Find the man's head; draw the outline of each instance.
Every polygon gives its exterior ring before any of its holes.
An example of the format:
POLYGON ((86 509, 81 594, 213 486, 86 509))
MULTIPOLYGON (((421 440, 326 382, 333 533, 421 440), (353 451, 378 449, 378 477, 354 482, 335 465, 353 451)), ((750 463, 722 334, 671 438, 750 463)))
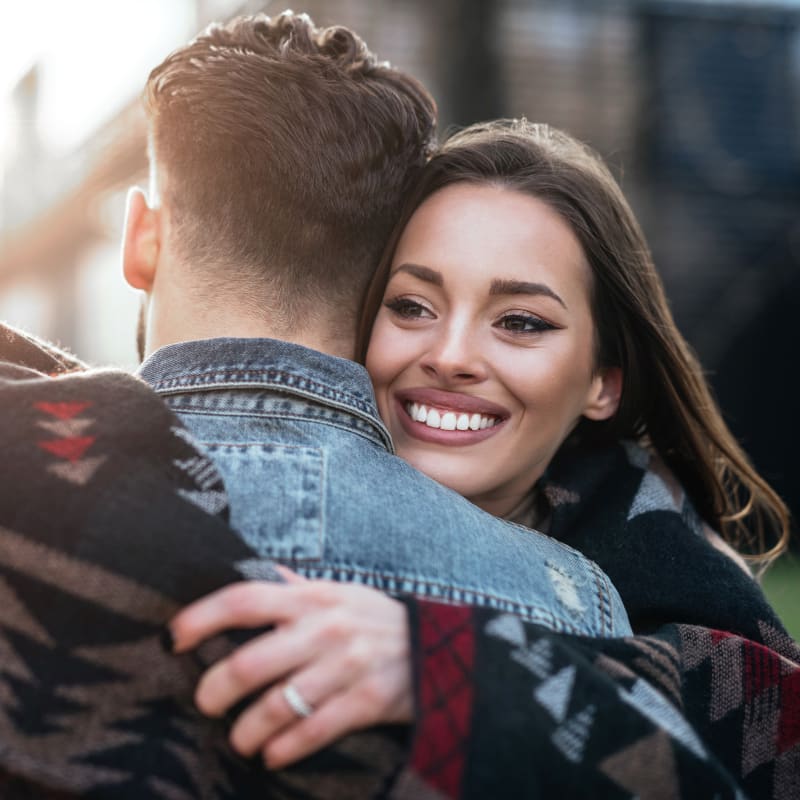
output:
MULTIPOLYGON (((317 29, 308 17, 287 12, 277 17, 241 17, 224 26, 214 25, 152 70, 145 91, 151 166, 151 206, 135 195, 130 202, 124 254, 126 278, 149 295, 149 314, 165 314, 164 298, 176 299, 175 283, 208 318, 215 316, 210 304, 227 304, 253 320, 264 319, 271 334, 291 339, 314 325, 334 325, 351 337, 358 303, 400 207, 403 193, 432 148, 436 112, 432 98, 416 80, 377 61, 360 38, 346 28, 317 29)), ((156 336, 147 349, 177 338, 195 338, 196 325, 181 335, 173 322, 170 335, 156 336)), ((207 335, 240 335, 234 332, 200 326, 207 335)))

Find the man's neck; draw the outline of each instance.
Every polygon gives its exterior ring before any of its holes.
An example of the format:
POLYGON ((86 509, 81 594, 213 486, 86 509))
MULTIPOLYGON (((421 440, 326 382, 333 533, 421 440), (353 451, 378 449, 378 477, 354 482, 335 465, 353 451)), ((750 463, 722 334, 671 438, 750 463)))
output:
POLYGON ((287 330, 270 323, 269 311, 257 316, 245 309, 221 300, 211 306, 202 303, 190 304, 184 300, 177 309, 174 303, 164 303, 160 309, 155 297, 151 302, 146 338, 146 356, 165 345, 181 342, 223 337, 242 338, 267 338, 280 340, 304 346, 331 355, 353 360, 355 350, 354 335, 350 330, 343 334, 340 326, 319 322, 300 330, 287 330))
POLYGON ((346 342, 327 337, 308 335, 280 335, 271 330, 257 327, 241 326, 235 329, 227 328, 222 329, 212 328, 188 328, 172 336, 155 338, 152 343, 148 342, 146 356, 163 346, 181 342, 219 338, 265 338, 283 341, 303 346, 333 356, 353 360, 354 356, 354 347, 352 341, 346 342))

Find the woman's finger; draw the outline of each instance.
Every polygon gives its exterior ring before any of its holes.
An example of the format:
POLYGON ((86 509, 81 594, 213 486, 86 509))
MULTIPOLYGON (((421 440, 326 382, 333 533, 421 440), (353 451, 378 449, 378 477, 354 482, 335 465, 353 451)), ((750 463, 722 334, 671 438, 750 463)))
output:
POLYGON ((204 673, 200 680, 195 695, 195 702, 201 711, 210 716, 221 716, 232 706, 256 690, 280 680, 286 675, 296 671, 317 655, 318 644, 312 626, 299 624, 282 627, 257 637, 241 646, 227 657, 217 662, 204 673))
POLYGON ((303 719, 286 699, 286 689, 289 685, 312 710, 312 715, 333 695, 349 685, 352 677, 340 668, 340 661, 335 658, 321 660, 290 675, 287 681, 269 688, 239 716, 231 731, 230 740, 235 750, 245 756, 254 755, 270 739, 286 728, 294 725, 303 719))
POLYGON ((319 705, 309 717, 297 719, 296 723, 285 727, 266 743, 261 752, 269 769, 279 769, 297 761, 331 744, 351 732, 365 728, 378 722, 374 706, 370 702, 370 695, 357 687, 346 692, 333 695, 319 705))
POLYGON ((329 654, 290 676, 287 681, 313 711, 307 718, 299 715, 285 696, 286 683, 271 688, 241 715, 231 734, 231 742, 235 749, 248 757, 260 749, 269 756, 269 764, 275 757, 281 765, 297 760, 330 743, 342 735, 376 723, 409 722, 413 719, 413 694, 409 664, 407 658, 384 662, 379 659, 377 672, 375 662, 340 651, 329 654), (272 741, 281 741, 276 754, 270 749, 272 741))
POLYGON ((296 582, 292 585, 255 581, 248 581, 230 585, 207 596, 183 608, 169 623, 176 653, 191 649, 204 640, 231 628, 246 628, 278 623, 295 618, 306 609, 314 587, 310 582, 296 582))

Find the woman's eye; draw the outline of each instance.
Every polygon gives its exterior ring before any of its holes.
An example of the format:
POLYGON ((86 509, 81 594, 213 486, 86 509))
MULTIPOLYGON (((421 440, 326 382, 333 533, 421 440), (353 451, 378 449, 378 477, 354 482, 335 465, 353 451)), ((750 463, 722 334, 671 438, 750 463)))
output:
POLYGON ((523 314, 508 314, 501 318, 496 325, 504 330, 514 333, 537 333, 549 330, 553 330, 555 326, 536 316, 523 314))
POLYGON ((424 306, 420 303, 408 298, 397 298, 390 300, 384 302, 385 307, 401 318, 406 319, 413 319, 431 316, 431 312, 424 306))

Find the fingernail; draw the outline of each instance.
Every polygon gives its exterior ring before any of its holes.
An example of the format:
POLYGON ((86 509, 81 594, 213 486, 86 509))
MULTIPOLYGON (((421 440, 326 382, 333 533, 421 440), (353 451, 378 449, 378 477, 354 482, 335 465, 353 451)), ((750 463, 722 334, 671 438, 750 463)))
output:
POLYGON ((164 626, 159 636, 160 643, 165 652, 172 654, 175 652, 175 640, 172 632, 169 626, 164 626))

